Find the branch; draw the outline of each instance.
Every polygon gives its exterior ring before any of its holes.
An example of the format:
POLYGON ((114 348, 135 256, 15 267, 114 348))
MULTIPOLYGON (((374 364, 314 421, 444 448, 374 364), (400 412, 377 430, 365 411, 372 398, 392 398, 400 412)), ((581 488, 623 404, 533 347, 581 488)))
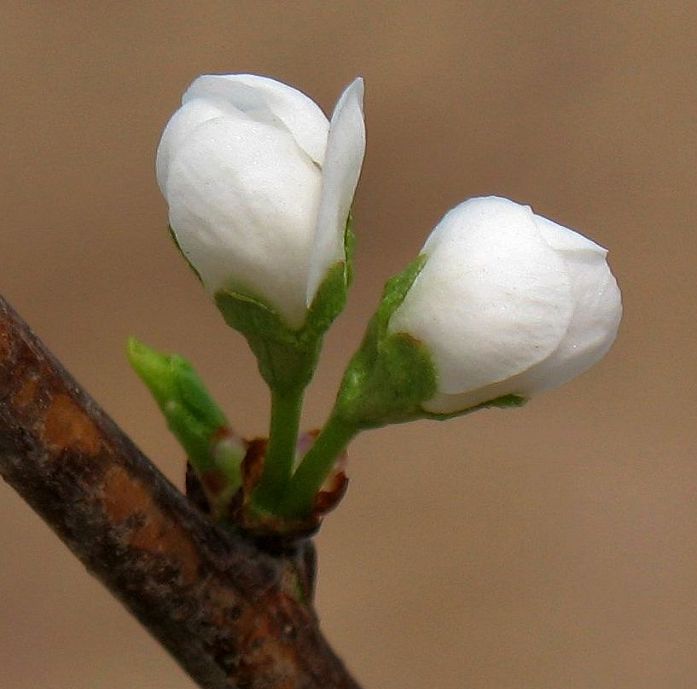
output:
POLYGON ((311 602, 313 547, 310 541, 288 546, 261 543, 222 530, 195 508, 151 463, 70 376, 0 296, 0 474, 34 508, 82 562, 127 607, 203 689, 360 689, 322 638, 311 602))

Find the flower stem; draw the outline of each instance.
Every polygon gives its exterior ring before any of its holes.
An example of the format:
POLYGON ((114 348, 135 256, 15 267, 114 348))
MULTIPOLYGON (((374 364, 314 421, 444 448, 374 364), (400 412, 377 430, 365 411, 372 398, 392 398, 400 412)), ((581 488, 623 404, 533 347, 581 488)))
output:
POLYGON ((357 434, 359 429, 353 424, 348 423, 338 415, 333 415, 322 430, 293 475, 287 487, 284 498, 277 511, 284 516, 293 517, 303 517, 311 513, 315 497, 333 467, 337 457, 346 447, 352 438, 357 434))
POLYGON ((268 511, 275 512, 290 480, 294 461, 304 392, 303 388, 272 392, 270 431, 262 475, 253 497, 254 503, 268 511))

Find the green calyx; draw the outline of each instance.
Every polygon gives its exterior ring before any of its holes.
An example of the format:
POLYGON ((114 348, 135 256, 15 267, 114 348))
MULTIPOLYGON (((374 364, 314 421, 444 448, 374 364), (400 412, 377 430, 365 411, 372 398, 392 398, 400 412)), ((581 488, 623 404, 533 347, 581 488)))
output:
POLYGON ((150 391, 166 419, 169 428, 183 447, 192 466, 204 486, 216 486, 206 491, 213 507, 219 506, 236 492, 241 485, 241 465, 245 452, 244 443, 231 432, 226 417, 212 398, 190 363, 180 356, 160 353, 132 337, 128 340, 127 353, 130 364, 150 391))
POLYGON ((429 352, 423 344, 406 333, 390 333, 388 327, 391 316, 400 305, 426 262, 427 256, 421 255, 403 271, 389 280, 386 284, 381 302, 369 325, 363 341, 346 370, 338 395, 334 413, 358 428, 370 428, 422 418, 424 414, 420 404, 434 395, 437 389, 436 371, 429 352))
POLYGON ((259 298, 242 289, 225 289, 216 293, 215 301, 227 324, 244 335, 257 359, 260 372, 272 391, 284 391, 301 389, 307 386, 315 370, 324 334, 344 307, 352 275, 351 263, 354 241, 349 218, 344 238, 346 260, 337 262, 329 269, 308 310, 305 322, 301 328, 293 329, 286 325, 274 308, 259 298))

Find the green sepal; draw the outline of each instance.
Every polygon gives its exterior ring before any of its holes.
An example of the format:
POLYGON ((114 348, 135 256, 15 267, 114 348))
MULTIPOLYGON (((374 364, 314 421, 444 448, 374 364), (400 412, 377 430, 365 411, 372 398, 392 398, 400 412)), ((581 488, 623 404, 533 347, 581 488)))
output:
POLYGON ((226 417, 207 391, 202 381, 188 361, 176 354, 170 355, 159 353, 131 336, 127 345, 127 353, 130 364, 150 391, 166 419, 167 425, 185 450, 188 460, 199 476, 203 476, 212 471, 220 471, 226 482, 225 494, 237 489, 241 483, 240 465, 244 456, 244 449, 241 443, 237 446, 228 442, 223 449, 216 440, 230 427, 226 417))
POLYGON ((429 352, 422 343, 405 333, 388 333, 388 326, 391 316, 403 301, 426 261, 426 256, 420 255, 403 271, 389 280, 386 284, 380 304, 368 327, 364 340, 349 364, 340 388, 334 413, 358 428, 370 428, 412 420, 424 416, 419 404, 434 395, 437 388, 436 373, 429 352))
POLYGON ((260 373, 271 389, 278 392, 303 389, 310 382, 316 366, 324 334, 344 307, 352 274, 351 268, 354 240, 350 215, 344 235, 345 261, 338 261, 329 269, 308 310, 305 322, 300 329, 290 328, 270 304, 244 290, 231 288, 218 291, 215 296, 216 304, 228 325, 243 334, 257 358, 260 373))
POLYGON ((168 229, 170 237, 174 244, 176 248, 186 262, 188 266, 195 275, 199 282, 203 283, 200 275, 198 271, 191 262, 188 257, 184 252, 179 242, 175 232, 171 225, 168 225, 168 229))
POLYGON ((504 409, 521 407, 527 403, 528 398, 518 395, 512 394, 508 394, 464 409, 449 413, 439 413, 423 412, 422 417, 435 420, 447 420, 469 414, 479 410, 494 407, 504 409))

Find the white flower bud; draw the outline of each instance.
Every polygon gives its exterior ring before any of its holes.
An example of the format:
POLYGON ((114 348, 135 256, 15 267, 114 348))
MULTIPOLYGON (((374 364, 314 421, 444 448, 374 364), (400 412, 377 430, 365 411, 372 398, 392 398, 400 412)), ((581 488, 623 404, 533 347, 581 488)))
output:
POLYGON ((170 223, 178 244, 211 295, 223 289, 231 289, 265 301, 276 310, 290 327, 297 328, 304 324, 306 312, 329 268, 344 257, 344 232, 364 156, 365 134, 362 111, 363 79, 357 79, 341 94, 330 123, 316 104, 299 91, 272 79, 250 75, 208 75, 197 78, 183 96, 182 105, 165 128, 157 153, 157 179, 169 206, 170 223))
POLYGON ((616 336, 622 312, 620 291, 606 261, 606 250, 581 235, 533 213, 532 209, 502 198, 490 197, 467 200, 446 214, 429 237, 421 253, 428 258, 401 305, 397 308, 389 323, 390 333, 407 333, 426 345, 436 368, 438 394, 421 405, 430 413, 453 413, 510 393, 524 397, 563 384, 599 361, 610 348, 616 336))

